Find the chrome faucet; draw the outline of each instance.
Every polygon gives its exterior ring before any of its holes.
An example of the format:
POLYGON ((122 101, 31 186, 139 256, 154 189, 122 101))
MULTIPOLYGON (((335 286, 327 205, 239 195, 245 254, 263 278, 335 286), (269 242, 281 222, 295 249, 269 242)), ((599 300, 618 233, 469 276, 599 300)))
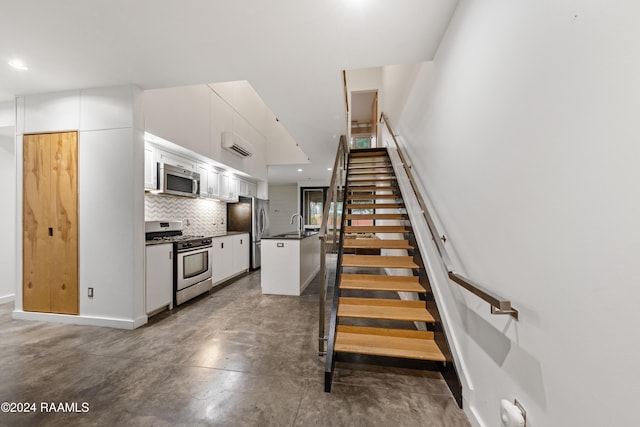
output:
POLYGON ((294 213, 291 218, 290 223, 291 224, 295 223, 294 222, 294 218, 297 217, 299 218, 299 229, 298 231, 301 235, 303 232, 303 219, 302 215, 298 213, 294 213))

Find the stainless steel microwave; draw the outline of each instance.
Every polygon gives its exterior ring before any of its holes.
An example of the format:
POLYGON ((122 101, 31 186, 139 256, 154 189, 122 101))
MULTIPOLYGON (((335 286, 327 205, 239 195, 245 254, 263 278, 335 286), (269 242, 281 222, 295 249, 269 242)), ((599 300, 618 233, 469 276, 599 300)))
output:
POLYGON ((196 172, 164 163, 158 162, 158 189, 160 193, 179 196, 192 197, 199 197, 200 191, 200 174, 196 172))

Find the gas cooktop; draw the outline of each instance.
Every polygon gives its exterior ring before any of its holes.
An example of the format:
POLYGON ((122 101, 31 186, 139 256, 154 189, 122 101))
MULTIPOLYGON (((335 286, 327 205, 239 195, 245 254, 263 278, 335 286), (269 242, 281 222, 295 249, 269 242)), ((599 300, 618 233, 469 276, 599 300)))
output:
POLYGON ((171 236, 156 236, 149 239, 148 240, 158 241, 171 242, 176 242, 192 240, 196 240, 205 238, 205 236, 201 235, 175 235, 171 236))

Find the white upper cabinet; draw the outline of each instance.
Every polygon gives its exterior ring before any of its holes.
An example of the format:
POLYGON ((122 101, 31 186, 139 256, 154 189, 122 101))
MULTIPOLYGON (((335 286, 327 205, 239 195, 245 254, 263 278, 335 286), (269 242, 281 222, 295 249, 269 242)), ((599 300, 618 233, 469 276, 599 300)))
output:
POLYGON ((241 196, 247 196, 249 195, 248 182, 244 180, 238 180, 238 194, 241 196))
POLYGON ((225 173, 221 173, 219 177, 219 199, 230 202, 234 202, 238 201, 238 180, 235 176, 225 173))
POLYGON ((221 174, 219 178, 219 195, 222 200, 227 200, 230 196, 230 179, 229 175, 225 174, 221 174))
POLYGON ((80 107, 81 111, 80 120, 80 130, 92 130, 126 128, 134 126, 134 112, 132 104, 135 89, 131 86, 116 87, 89 89, 82 90, 80 94, 80 107))
POLYGON ((46 94, 32 95, 21 98, 25 101, 18 102, 18 116, 23 116, 24 121, 19 120, 17 133, 29 133, 63 131, 74 130, 80 128, 80 91, 71 91, 51 94, 46 94), (24 129, 21 128, 23 124, 24 129))
POLYGON ((219 198, 220 193, 219 188, 219 179, 220 173, 215 170, 210 170, 208 173, 208 178, 209 193, 210 197, 219 198))
POLYGON ((238 181, 238 195, 241 196, 250 196, 257 197, 257 185, 256 183, 240 179, 238 181))
POLYGON ((196 172, 198 171, 197 162, 193 159, 188 158, 174 153, 158 149, 156 154, 156 158, 157 162, 164 163, 181 168, 189 170, 196 172))
POLYGON ((200 175, 200 197, 211 197, 209 184, 208 180, 209 176, 210 166, 206 164, 198 164, 198 172, 200 175))
POLYGON ((248 196, 258 197, 257 190, 257 184, 252 182, 249 182, 248 185, 248 196))
POLYGON ((210 146, 209 141, 210 135, 209 116, 210 90, 207 85, 197 85, 184 87, 150 90, 144 91, 144 109, 145 131, 177 144, 194 152, 209 157, 210 155, 210 146))
MULTIPOLYGON (((208 85, 201 85, 149 90, 145 91, 143 97, 145 131, 172 145, 181 147, 176 152, 190 151, 199 162, 214 164, 219 169, 227 168, 245 173, 260 180, 266 180, 267 176, 265 119, 267 108, 248 82, 233 82, 208 85), (246 143, 253 155, 249 157, 241 157, 231 151, 222 148, 222 136, 223 132, 231 132, 246 143)), ((232 197, 237 198, 238 190, 232 191, 232 197)))
POLYGON ((198 171, 200 175, 200 196, 202 197, 219 199, 219 177, 220 173, 214 168, 208 164, 198 164, 198 171))
POLYGON ((153 146, 149 144, 145 144, 145 173, 144 178, 145 184, 145 189, 153 190, 157 189, 157 169, 156 150, 153 146))

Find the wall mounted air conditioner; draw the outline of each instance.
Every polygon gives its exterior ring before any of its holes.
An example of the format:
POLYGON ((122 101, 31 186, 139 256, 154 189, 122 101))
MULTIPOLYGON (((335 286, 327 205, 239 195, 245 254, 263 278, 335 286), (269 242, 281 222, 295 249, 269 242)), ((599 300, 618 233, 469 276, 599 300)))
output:
POLYGON ((238 135, 232 132, 222 132, 222 147, 230 151, 239 156, 244 157, 248 157, 252 155, 251 148, 250 144, 238 135))

